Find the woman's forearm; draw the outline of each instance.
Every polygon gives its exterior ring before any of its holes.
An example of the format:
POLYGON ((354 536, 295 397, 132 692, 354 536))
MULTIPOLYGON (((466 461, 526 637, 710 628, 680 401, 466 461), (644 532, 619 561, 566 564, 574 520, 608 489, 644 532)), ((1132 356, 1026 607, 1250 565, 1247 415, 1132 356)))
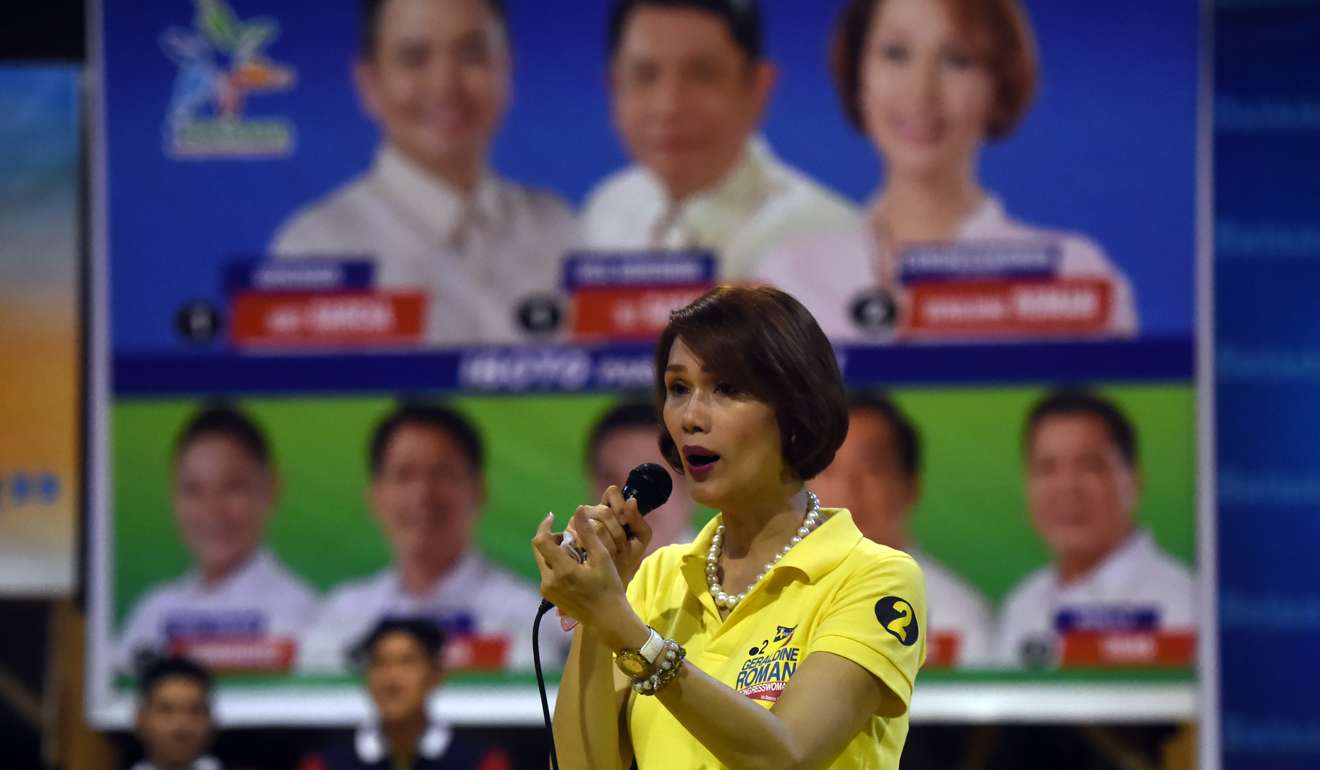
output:
POLYGON ((679 676, 656 694, 664 706, 695 739, 728 767, 767 770, 802 767, 807 757, 784 721, 770 711, 688 663, 684 663, 679 676))
MULTIPOLYGON (((801 767, 802 753, 785 724, 776 715, 686 662, 677 678, 657 694, 663 705, 697 740, 728 767, 769 769, 801 767)), ((616 687, 612 652, 588 626, 578 626, 561 682, 554 715, 554 735, 562 770, 621 770, 629 765, 632 751, 627 745, 621 711, 624 698, 616 687)))
MULTIPOLYGON (((782 719, 686 661, 676 678, 656 694, 662 703, 695 739, 729 767, 767 770, 802 767, 805 753, 782 719)), ((613 650, 638 648, 648 633, 647 627, 622 598, 615 601, 606 600, 596 605, 591 624, 585 622, 574 641, 574 651, 581 655, 580 662, 603 666, 602 679, 612 680, 613 650), (593 658, 582 653, 589 647, 599 650, 593 658)), ((575 691, 586 692, 585 688, 575 683, 575 691)))
POLYGON ((559 689, 554 714, 554 736, 561 769, 566 770, 621 770, 630 764, 631 752, 624 756, 620 709, 623 702, 615 685, 612 653, 588 627, 580 625, 575 633, 559 689))

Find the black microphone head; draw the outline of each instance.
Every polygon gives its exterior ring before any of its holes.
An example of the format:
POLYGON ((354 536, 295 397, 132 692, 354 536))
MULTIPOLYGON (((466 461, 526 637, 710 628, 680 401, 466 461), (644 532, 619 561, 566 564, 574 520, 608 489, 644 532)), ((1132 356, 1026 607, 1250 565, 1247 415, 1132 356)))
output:
POLYGON ((655 463, 644 463, 634 468, 629 474, 622 491, 624 498, 636 498, 639 512, 644 515, 664 504, 672 492, 673 484, 670 474, 662 467, 655 463))

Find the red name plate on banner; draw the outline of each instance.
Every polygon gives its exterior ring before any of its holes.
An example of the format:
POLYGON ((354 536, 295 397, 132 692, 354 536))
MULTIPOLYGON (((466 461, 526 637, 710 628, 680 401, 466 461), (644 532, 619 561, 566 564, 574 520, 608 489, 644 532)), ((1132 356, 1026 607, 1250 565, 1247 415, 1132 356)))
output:
POLYGON ((504 669, 507 664, 509 640, 504 636, 460 635, 446 641, 443 656, 444 667, 449 670, 478 671, 498 671, 504 669))
POLYGON ((706 290, 707 286, 667 287, 631 287, 580 289, 573 295, 573 320, 571 330, 575 338, 602 338, 624 341, 653 341, 667 324, 670 312, 693 301, 706 290))
POLYGON ((910 308, 901 333, 910 337, 935 337, 960 336, 1013 338, 1095 333, 1108 329, 1112 319, 1113 285, 1106 279, 1062 279, 1056 280, 938 282, 913 284, 910 288, 910 308))
POLYGON ((214 671, 228 673, 244 672, 253 673, 276 673, 287 672, 292 669, 297 647, 295 640, 273 638, 239 639, 175 640, 169 646, 171 654, 192 658, 214 671))
POLYGON ((282 294, 248 293, 237 295, 232 302, 232 339, 235 345, 245 347, 375 346, 419 342, 423 331, 427 296, 420 292, 348 292, 329 294, 282 294))
POLYGON ((1067 667, 1185 667, 1194 664, 1196 649, 1196 636, 1194 631, 1078 631, 1062 635, 1061 665, 1067 667))
POLYGON ((959 634, 952 632, 937 632, 929 635, 925 668, 950 668, 957 664, 961 649, 961 639, 959 634))
POLYGON ((712 284, 716 273, 716 260, 713 254, 700 251, 642 251, 638 252, 582 252, 568 255, 563 264, 563 287, 572 299, 570 335, 577 340, 653 341, 667 324, 670 312, 696 299, 712 284))

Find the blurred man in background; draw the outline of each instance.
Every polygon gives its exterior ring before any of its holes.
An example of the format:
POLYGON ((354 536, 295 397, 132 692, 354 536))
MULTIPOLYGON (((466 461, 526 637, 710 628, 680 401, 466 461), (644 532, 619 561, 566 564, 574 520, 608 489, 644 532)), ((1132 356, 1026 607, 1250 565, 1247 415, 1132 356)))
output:
POLYGON ((421 290, 429 294, 426 339, 437 345, 514 342, 539 330, 524 325, 520 311, 527 300, 556 293, 562 253, 577 239, 573 215, 561 198, 499 178, 489 166, 490 147, 510 105, 511 63, 505 7, 502 0, 369 0, 362 2, 361 43, 353 74, 364 108, 381 129, 384 141, 367 173, 297 213, 280 227, 269 250, 281 257, 369 258, 375 263, 377 288, 421 290))
POLYGON ((605 179, 588 195, 583 222, 585 245, 592 250, 713 250, 721 277, 735 279, 751 276, 765 253, 783 240, 851 223, 855 207, 778 159, 757 132, 776 79, 775 69, 763 56, 760 12, 754 0, 621 0, 614 6, 609 29, 610 80, 614 122, 634 165, 605 179))
POLYGON ((222 765, 216 758, 204 755, 214 736, 214 724, 211 712, 212 679, 209 673, 195 662, 179 657, 160 658, 148 664, 140 674, 138 682, 139 701, 135 724, 136 735, 143 747, 145 758, 133 766, 132 770, 221 770, 222 765))
POLYGON ((133 671, 135 657, 141 653, 182 652, 205 661, 213 669, 232 663, 244 668, 285 669, 293 662, 295 639, 315 609, 316 596, 306 583, 286 569, 264 545, 267 526, 278 501, 279 482, 265 436, 255 422, 237 409, 221 405, 205 408, 190 419, 177 437, 173 454, 173 502, 179 533, 194 562, 188 574, 150 590, 130 611, 122 631, 115 662, 119 671, 133 671))
MULTIPOLYGON (((456 666, 489 669, 533 667, 527 635, 541 599, 535 587, 483 557, 474 544, 475 529, 486 498, 483 445, 475 427, 465 416, 446 406, 413 404, 399 407, 377 425, 370 440, 368 504, 389 541, 394 563, 376 575, 340 585, 331 591, 314 623, 304 636, 300 666, 308 671, 342 671, 350 651, 382 617, 426 617, 452 638, 451 661, 456 666)), ((561 662, 568 637, 546 632, 547 661, 561 662)))
MULTIPOLYGON (((586 457, 591 486, 591 499, 600 499, 609 485, 623 486, 633 468, 644 463, 654 463, 668 467, 659 450, 658 438, 660 429, 652 402, 640 400, 618 402, 598 418, 589 435, 586 457)), ((648 546, 647 555, 665 545, 690 542, 694 536, 693 519, 694 504, 688 492, 685 477, 671 471, 670 475, 675 484, 667 502, 647 515, 647 523, 652 527, 652 540, 648 546)))
POLYGON ((1053 562, 1028 576, 1005 599, 999 623, 997 653, 1004 664, 1040 666, 1057 662, 1060 633, 1078 622, 1095 630, 1123 632, 1195 631, 1195 582, 1190 570, 1162 551, 1150 532, 1137 526, 1136 515, 1142 485, 1136 433, 1130 421, 1112 402, 1083 391, 1060 391, 1045 396, 1029 411, 1024 432, 1024 456, 1028 506, 1031 522, 1050 553, 1053 562))
POLYGON ((503 750, 488 748, 453 732, 449 727, 428 717, 427 698, 442 683, 444 635, 429 619, 387 619, 375 624, 353 654, 363 671, 366 689, 374 709, 374 718, 349 737, 304 760, 299 770, 508 770, 512 763, 503 750))
POLYGON ((822 505, 849 508, 860 531, 872 541, 908 552, 920 564, 926 583, 930 648, 929 663, 936 665, 985 666, 991 655, 992 615, 988 602, 964 580, 914 544, 911 529, 912 514, 921 497, 921 445, 919 433, 909 418, 889 399, 871 394, 855 394, 850 402, 848 435, 831 465, 808 485, 820 496, 822 505))

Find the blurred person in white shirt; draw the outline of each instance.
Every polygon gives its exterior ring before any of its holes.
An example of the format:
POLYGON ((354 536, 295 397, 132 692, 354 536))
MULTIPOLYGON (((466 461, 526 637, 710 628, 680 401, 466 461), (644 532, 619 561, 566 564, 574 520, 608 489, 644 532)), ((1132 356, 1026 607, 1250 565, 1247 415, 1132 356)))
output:
POLYGON ((1109 611, 1150 613, 1159 631, 1196 631, 1195 580, 1191 570, 1164 552, 1136 518, 1142 484, 1136 432, 1128 419, 1112 402, 1083 391, 1059 391, 1042 398, 1028 413, 1024 435, 1024 456, 1028 505, 1031 522, 1051 555, 1051 563, 1030 574, 1009 593, 1001 608, 996 648, 997 658, 1007 666, 1048 665, 1057 654, 1059 613, 1063 611, 1090 613, 1109 611))
POLYGON ((915 544, 910 522, 921 495, 921 439, 915 425, 890 399, 874 394, 856 393, 850 398, 848 434, 830 466, 809 484, 824 504, 848 508, 862 533, 872 541, 908 552, 918 562, 925 578, 930 639, 943 635, 954 640, 956 654, 947 663, 961 667, 985 666, 990 662, 993 625, 990 605, 977 589, 915 544))
POLYGON ((419 290, 429 294, 425 338, 430 345, 509 343, 540 337, 554 329, 526 322, 531 308, 559 305, 559 270, 564 252, 576 241, 576 224, 568 206, 557 196, 500 178, 489 166, 490 147, 510 104, 511 64, 505 8, 502 0, 375 0, 363 3, 360 51, 354 65, 354 79, 366 111, 380 127, 384 139, 368 172, 293 215, 277 231, 269 250, 278 257, 367 258, 375 264, 377 288, 419 290))
POLYGON ((713 251, 720 278, 735 279, 751 277, 764 254, 784 240, 845 225, 856 217, 853 204, 779 160, 757 132, 776 80, 776 68, 763 57, 760 11, 755 0, 622 0, 614 5, 609 28, 610 81, 614 125, 635 164, 602 180, 588 196, 583 215, 583 236, 588 249, 599 251, 713 251))
POLYGON ((1098 279, 1110 286, 1112 309, 1104 336, 1133 336, 1139 326, 1130 281, 1095 242, 1083 235, 1033 226, 1011 218, 1000 200, 980 184, 979 161, 984 144, 1008 136, 1025 116, 1035 92, 1039 66, 1031 24, 1019 0, 848 0, 836 26, 832 55, 836 84, 847 119, 874 144, 883 162, 884 181, 855 225, 813 238, 803 238, 766 257, 755 278, 791 292, 810 310, 832 341, 888 342, 908 305, 908 293, 899 283, 902 251, 912 245, 992 243, 998 248, 1014 246, 1024 253, 1052 255, 1059 278, 1098 279), (880 305, 867 300, 881 296, 880 305))
MULTIPOLYGON (((632 469, 643 463, 665 464, 659 445, 660 429, 653 402, 642 399, 621 401, 611 406, 597 418, 588 436, 586 458, 590 485, 589 496, 593 499, 601 498, 610 485, 622 487, 632 469)), ((693 523, 694 503, 688 490, 685 475, 670 474, 673 479, 673 489, 667 501, 645 516, 653 534, 645 555, 667 545, 690 542, 695 534, 693 523)))
MULTIPOLYGON (((184 425, 174 445, 172 470, 173 502, 179 533, 194 562, 187 574, 151 588, 132 608, 122 629, 115 657, 116 669, 130 672, 141 653, 160 653, 194 644, 232 643, 236 653, 241 647, 272 643, 287 645, 285 666, 291 663, 296 636, 316 607, 316 593, 301 579, 288 570, 264 544, 267 526, 278 502, 279 482, 265 435, 248 416, 228 405, 214 405, 201 410, 184 425)), ((282 667, 273 660, 271 668, 282 667)))
MULTIPOLYGON (((494 646, 494 657, 479 666, 526 670, 533 666, 528 633, 541 599, 535 586, 483 557, 474 541, 476 526, 486 498, 485 451, 477 430, 466 417, 449 407, 430 404, 409 404, 398 407, 375 427, 369 450, 370 487, 367 500, 390 545, 394 563, 372 576, 344 582, 330 591, 319 613, 302 638, 299 667, 306 672, 343 672, 352 649, 380 619, 398 617, 428 617, 450 637, 452 650, 479 641, 494 646)), ((556 665, 561 661, 569 638, 548 630, 543 636, 545 662, 556 665)), ((450 660, 451 666, 466 667, 464 660, 450 660)))

